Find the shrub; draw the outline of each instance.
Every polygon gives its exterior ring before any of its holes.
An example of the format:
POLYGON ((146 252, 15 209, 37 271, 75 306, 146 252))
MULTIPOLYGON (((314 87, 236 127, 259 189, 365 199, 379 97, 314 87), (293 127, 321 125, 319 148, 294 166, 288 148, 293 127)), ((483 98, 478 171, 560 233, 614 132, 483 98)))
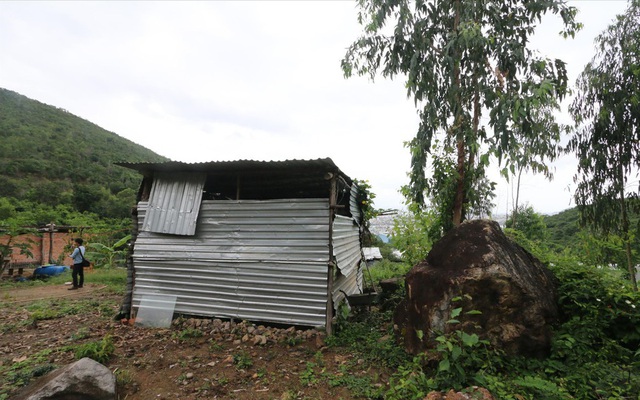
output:
POLYGON ((431 211, 420 211, 420 212, 400 214, 394 220, 394 224, 391 243, 396 248, 403 253, 403 260, 411 265, 413 265, 425 259, 434 242, 438 237, 438 233, 432 232, 436 223, 435 214, 431 211))
MULTIPOLYGON (((381 280, 400 277, 404 277, 411 267, 409 263, 394 262, 384 259, 375 263, 370 267, 368 269, 370 273, 370 279, 375 283, 379 282, 381 280)), ((368 275, 365 279, 369 277, 368 275)))

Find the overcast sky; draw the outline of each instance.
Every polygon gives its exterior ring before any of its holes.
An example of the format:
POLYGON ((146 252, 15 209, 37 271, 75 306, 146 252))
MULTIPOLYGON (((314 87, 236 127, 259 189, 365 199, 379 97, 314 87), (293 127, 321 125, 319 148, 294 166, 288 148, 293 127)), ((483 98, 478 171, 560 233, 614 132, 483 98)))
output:
MULTIPOLYGON (((249 159, 272 160, 331 158, 349 177, 368 180, 377 196, 376 208, 401 208, 404 200, 397 190, 407 183, 411 156, 403 144, 414 136, 419 122, 412 101, 407 99, 402 79, 391 81, 380 78, 373 83, 366 78, 344 78, 339 65, 346 49, 360 34, 355 1, 139 1, 94 2, 86 1, 0 1, 0 87, 66 110, 173 160, 191 162, 249 159)), ((557 35, 562 25, 555 15, 545 18, 533 43, 545 56, 562 58, 568 65, 572 83, 593 55, 593 40, 626 6, 626 1, 591 1, 569 1, 581 10, 578 18, 586 26, 574 40, 565 40, 557 35)), ((528 202, 540 213, 554 213, 573 206, 572 197, 575 160, 567 156, 555 163, 556 178, 552 184, 540 177, 526 177, 521 187, 521 202, 528 202)), ((503 213, 512 202, 511 187, 493 171, 490 176, 499 183, 496 213, 503 213)))

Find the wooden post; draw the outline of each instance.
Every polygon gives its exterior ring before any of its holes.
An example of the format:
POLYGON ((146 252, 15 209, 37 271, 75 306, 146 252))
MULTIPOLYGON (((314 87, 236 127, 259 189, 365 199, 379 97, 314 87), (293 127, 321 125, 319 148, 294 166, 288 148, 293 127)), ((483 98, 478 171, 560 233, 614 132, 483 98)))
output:
POLYGON ((53 237, 55 229, 55 225, 52 221, 49 225, 49 255, 48 260, 49 258, 49 264, 53 264, 54 262, 52 253, 53 251, 53 237))
POLYGON ((44 265, 45 261, 45 241, 44 234, 40 236, 40 255, 38 259, 39 265, 44 265))

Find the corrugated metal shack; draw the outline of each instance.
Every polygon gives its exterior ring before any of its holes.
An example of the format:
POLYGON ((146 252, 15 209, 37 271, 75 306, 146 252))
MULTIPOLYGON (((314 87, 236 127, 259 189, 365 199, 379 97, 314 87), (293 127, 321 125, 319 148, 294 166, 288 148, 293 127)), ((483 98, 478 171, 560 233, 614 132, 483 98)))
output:
POLYGON ((314 160, 209 162, 192 164, 177 162, 153 163, 122 163, 118 165, 139 171, 143 176, 136 211, 137 224, 129 266, 130 278, 123 311, 135 316, 142 307, 165 307, 166 298, 175 299, 175 314, 237 319, 303 326, 324 327, 330 332, 335 309, 344 296, 362 292, 361 210, 356 185, 329 159, 314 160))

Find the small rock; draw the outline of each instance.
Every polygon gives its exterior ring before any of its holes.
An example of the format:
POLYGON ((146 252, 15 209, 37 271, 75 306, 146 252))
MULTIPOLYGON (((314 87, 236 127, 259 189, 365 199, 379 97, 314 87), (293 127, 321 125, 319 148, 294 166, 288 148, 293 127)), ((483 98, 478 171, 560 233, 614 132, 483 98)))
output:
POLYGON ((260 335, 256 335, 253 340, 253 344, 256 345, 265 345, 267 342, 267 338, 264 336, 260 335))

